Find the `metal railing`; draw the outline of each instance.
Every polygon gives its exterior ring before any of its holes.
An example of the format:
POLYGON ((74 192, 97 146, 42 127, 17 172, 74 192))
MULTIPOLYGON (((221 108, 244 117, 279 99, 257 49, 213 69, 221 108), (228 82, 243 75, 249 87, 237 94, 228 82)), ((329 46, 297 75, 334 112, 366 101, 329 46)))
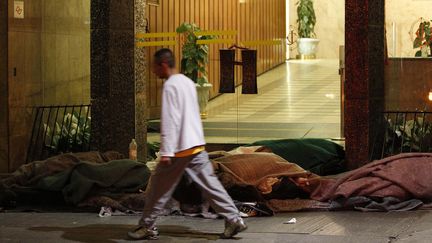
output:
POLYGON ((377 128, 373 142, 370 156, 370 160, 383 158, 402 153, 411 152, 432 152, 432 112, 420 111, 385 111, 381 120, 377 128))
POLYGON ((91 125, 90 110, 90 105, 67 105, 65 106, 42 106, 33 108, 33 123, 31 136, 28 147, 26 163, 37 160, 41 160, 60 153, 90 151, 90 129, 91 125))

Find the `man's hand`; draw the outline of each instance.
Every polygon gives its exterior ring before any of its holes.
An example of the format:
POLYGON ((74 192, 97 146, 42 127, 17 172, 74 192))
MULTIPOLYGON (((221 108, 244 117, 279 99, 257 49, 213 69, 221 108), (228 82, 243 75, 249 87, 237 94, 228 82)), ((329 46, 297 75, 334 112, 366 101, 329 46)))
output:
POLYGON ((159 162, 160 164, 166 166, 171 165, 172 161, 171 163, 171 157, 162 156, 159 162))

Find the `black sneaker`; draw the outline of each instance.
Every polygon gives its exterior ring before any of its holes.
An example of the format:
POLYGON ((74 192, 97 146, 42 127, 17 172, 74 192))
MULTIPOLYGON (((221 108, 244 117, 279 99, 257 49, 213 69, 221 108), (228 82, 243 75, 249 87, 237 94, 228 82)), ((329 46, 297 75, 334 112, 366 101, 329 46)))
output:
POLYGON ((135 229, 132 231, 128 232, 128 236, 132 239, 137 240, 157 240, 159 235, 159 233, 156 227, 154 227, 151 229, 149 229, 143 226, 139 226, 139 227, 135 229))
POLYGON ((247 225, 244 223, 243 219, 239 218, 237 221, 231 222, 226 221, 225 224, 225 228, 224 232, 221 236, 222 239, 227 239, 231 238, 237 234, 246 230, 247 229, 247 225))

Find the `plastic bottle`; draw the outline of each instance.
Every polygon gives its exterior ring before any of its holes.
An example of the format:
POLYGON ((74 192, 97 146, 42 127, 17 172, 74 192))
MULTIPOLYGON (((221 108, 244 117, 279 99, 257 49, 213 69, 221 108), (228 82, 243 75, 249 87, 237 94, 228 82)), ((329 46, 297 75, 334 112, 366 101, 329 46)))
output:
POLYGON ((129 145, 129 159, 132 160, 137 160, 137 144, 135 140, 136 139, 132 139, 131 143, 129 145))

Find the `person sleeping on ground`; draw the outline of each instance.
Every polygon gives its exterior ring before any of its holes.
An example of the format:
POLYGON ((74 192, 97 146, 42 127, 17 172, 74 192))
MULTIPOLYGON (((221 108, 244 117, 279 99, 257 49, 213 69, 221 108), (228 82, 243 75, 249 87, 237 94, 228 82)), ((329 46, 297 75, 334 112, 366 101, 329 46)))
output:
MULTIPOLYGON (((276 200, 283 201, 285 205, 298 198, 303 199, 310 199, 316 202, 328 203, 328 209, 350 209, 386 211, 391 210, 407 210, 422 207, 432 199, 432 186, 428 179, 432 171, 432 154, 428 153, 403 154, 376 161, 348 173, 337 179, 324 178, 305 170, 296 164, 291 163, 272 153, 251 151, 247 154, 226 154, 213 159, 213 164, 216 174, 230 194, 235 200, 246 202, 263 202, 268 203, 276 200)), ((36 185, 45 185, 54 178, 61 179, 67 177, 60 177, 61 173, 69 169, 80 160, 77 155, 66 154, 51 158, 43 162, 39 161, 25 165, 10 176, 1 180, 1 188, 3 192, 9 189, 12 184, 28 187, 36 185), (60 163, 58 159, 64 157, 68 163, 60 163), (45 182, 40 184, 41 180, 45 182)), ((141 209, 146 196, 133 188, 134 191, 115 191, 118 197, 110 198, 120 204, 111 204, 115 207, 141 209)), ((174 197, 185 205, 202 204, 201 198, 194 198, 187 195, 200 195, 194 192, 188 193, 188 190, 195 190, 185 177, 174 193, 174 197)), ((112 157, 102 158, 99 153, 87 160, 97 159, 85 165, 95 171, 105 167, 97 167, 98 163, 106 164, 107 160, 119 158, 117 154, 112 157)), ((95 190, 89 190, 87 195, 80 193, 75 205, 83 205, 91 199, 105 197, 109 194, 94 194, 95 190)), ((141 168, 144 176, 148 170, 141 162, 130 162, 131 168, 141 168)), ((93 204, 95 206, 107 206, 111 201, 103 200, 93 204)), ((138 172, 137 177, 143 179, 141 189, 145 191, 146 178, 138 172)), ((109 185, 103 189, 100 183, 97 188, 110 191, 112 196, 113 188, 109 185)), ((279 205, 277 211, 287 210, 279 205)), ((67 194, 65 198, 75 198, 67 194)), ((68 187, 68 192, 72 191, 72 187, 68 187)), ((10 195, 1 192, 1 196, 10 195)), ((125 165, 120 162, 115 165, 125 165)))

